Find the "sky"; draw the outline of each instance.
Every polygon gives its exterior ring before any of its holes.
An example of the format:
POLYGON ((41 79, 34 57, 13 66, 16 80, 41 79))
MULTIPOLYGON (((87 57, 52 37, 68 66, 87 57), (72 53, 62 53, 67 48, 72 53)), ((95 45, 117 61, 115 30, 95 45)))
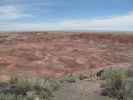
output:
POLYGON ((0 31, 55 31, 62 30, 69 31, 74 30, 79 31, 92 31, 90 30, 99 31, 133 31, 133 0, 0 0, 0 31))

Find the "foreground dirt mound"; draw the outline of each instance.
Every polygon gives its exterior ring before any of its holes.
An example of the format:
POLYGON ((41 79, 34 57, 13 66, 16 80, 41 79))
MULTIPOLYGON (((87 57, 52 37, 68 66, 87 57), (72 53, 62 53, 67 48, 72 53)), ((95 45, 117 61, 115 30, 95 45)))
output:
MULTIPOLYGON (((34 32, 36 33, 11 33, 7 35, 3 36, 4 35, 0 36, 0 71, 1 77, 5 77, 3 75, 17 74, 32 75, 46 76, 55 77, 59 77, 65 75, 63 74, 85 71, 90 71, 91 69, 95 69, 102 68, 124 63, 132 65, 133 55, 133 36, 119 35, 108 35, 104 34, 88 33, 82 33, 76 34, 78 33, 73 33, 68 35, 68 33, 63 34, 65 33, 60 34, 44 32, 40 33, 34 32)), ((128 66, 123 66, 126 67, 128 66)))
POLYGON ((100 81, 90 81, 80 80, 74 83, 64 83, 62 87, 57 91, 54 93, 54 97, 53 100, 114 100, 112 99, 111 99, 105 96, 102 96, 100 95, 101 91, 100 85, 101 85, 100 81))

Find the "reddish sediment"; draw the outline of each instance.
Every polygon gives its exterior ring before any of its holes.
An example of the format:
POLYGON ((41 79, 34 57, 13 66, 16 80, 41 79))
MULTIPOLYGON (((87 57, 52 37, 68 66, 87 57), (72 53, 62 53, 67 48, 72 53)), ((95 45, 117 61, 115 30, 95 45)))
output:
POLYGON ((60 77, 69 73, 74 73, 82 71, 88 71, 91 69, 105 68, 106 67, 123 63, 127 63, 132 64, 133 56, 133 36, 131 35, 116 35, 108 34, 86 33, 78 33, 80 34, 75 33, 71 34, 71 33, 67 34, 67 33, 58 34, 48 33, 43 32, 41 33, 34 32, 34 33, 30 32, 32 33, 17 33, 13 36, 12 35, 5 37, 0 37, 0 74, 3 75, 3 74, 7 75, 14 74, 35 75, 39 76, 60 77), (10 36, 12 36, 12 37, 11 39, 10 36))

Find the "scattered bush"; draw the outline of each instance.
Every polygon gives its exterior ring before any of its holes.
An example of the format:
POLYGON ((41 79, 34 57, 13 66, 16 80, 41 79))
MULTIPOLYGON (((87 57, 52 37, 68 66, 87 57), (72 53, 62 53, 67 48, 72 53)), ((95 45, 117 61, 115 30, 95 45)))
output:
POLYGON ((49 79, 33 78, 27 79, 29 78, 21 78, 13 77, 7 82, 8 83, 4 85, 0 85, 0 100, 51 100, 51 99, 53 96, 53 91, 57 90, 58 89, 60 84, 59 83, 57 80, 49 79))
POLYGON ((133 69, 129 69, 127 70, 128 72, 128 77, 133 77, 133 69))
POLYGON ((133 78, 130 78, 126 80, 125 89, 125 99, 123 100, 133 100, 133 78))
POLYGON ((71 74, 67 74, 69 75, 65 75, 61 81, 62 82, 67 82, 72 83, 76 82, 77 78, 77 77, 71 74))
POLYGON ((101 77, 104 72, 104 70, 101 70, 97 72, 96 75, 97 77, 101 77))
POLYGON ((80 80, 88 79, 88 77, 86 75, 80 74, 79 77, 80 80))
POLYGON ((104 95, 105 95, 116 98, 118 100, 131 100, 128 98, 132 98, 133 92, 133 81, 130 80, 129 82, 128 75, 128 71, 123 69, 110 69, 108 70, 107 70, 103 73, 102 78, 105 79, 106 83, 104 85, 104 89, 102 93, 104 95))
POLYGON ((126 79, 127 79, 128 75, 128 74, 127 70, 121 69, 115 69, 109 68, 111 69, 105 70, 104 71, 101 76, 102 78, 102 79, 106 80, 110 79, 108 80, 112 79, 112 80, 116 78, 119 79, 123 79, 121 80, 126 79))

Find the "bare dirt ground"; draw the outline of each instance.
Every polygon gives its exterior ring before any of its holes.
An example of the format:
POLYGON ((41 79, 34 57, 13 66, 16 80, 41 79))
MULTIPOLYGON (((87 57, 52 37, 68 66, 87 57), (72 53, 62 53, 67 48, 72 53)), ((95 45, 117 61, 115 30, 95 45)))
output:
POLYGON ((0 74, 1 78, 6 78, 6 76, 13 74, 33 75, 44 76, 56 77, 60 77, 68 73, 88 72, 93 69, 107 68, 111 66, 116 67, 120 66, 127 67, 132 67, 133 57, 133 36, 129 35, 114 35, 108 34, 86 33, 64 33, 60 34, 44 32, 39 33, 37 32, 33 32, 29 33, 25 32, 26 33, 12 33, 5 35, 1 35, 0 38, 0 74))
POLYGON ((113 99, 103 96, 101 96, 101 94, 100 81, 90 81, 80 80, 74 83, 64 83, 64 84, 59 91, 55 92, 53 100, 113 100, 113 99))

